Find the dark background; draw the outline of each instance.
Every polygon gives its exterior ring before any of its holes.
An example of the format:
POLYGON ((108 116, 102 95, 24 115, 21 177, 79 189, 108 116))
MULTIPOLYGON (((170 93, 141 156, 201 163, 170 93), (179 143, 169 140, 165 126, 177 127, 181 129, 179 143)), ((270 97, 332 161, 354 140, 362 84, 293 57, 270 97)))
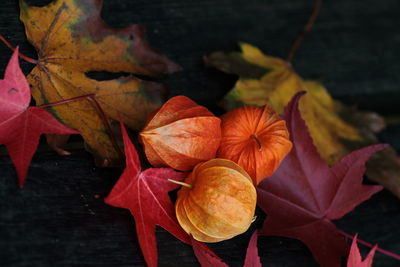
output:
MULTIPOLYGON (((15 171, 3 149, 0 158, 0 266, 144 266, 144 261, 137 243, 133 218, 128 211, 105 205, 103 200, 119 177, 119 170, 95 168, 91 157, 82 149, 75 149, 70 157, 58 156, 41 145, 31 164, 25 188, 18 189, 15 171)), ((172 95, 183 94, 208 107, 217 113, 221 111, 215 104, 232 86, 237 78, 203 66, 202 57, 218 50, 230 51, 237 50, 237 41, 248 42, 259 47, 267 54, 286 58, 292 41, 306 21, 313 6, 313 0, 137 0, 105 0, 102 15, 111 26, 119 27, 138 22, 146 27, 148 39, 153 47, 158 48, 183 67, 183 71, 162 79, 169 87, 172 95)), ((315 26, 304 42, 294 59, 293 66, 303 77, 321 79, 334 97, 350 105, 380 113, 388 120, 388 127, 380 136, 381 142, 389 142, 400 150, 400 126, 397 119, 400 114, 400 0, 371 1, 328 0, 324 2, 315 26)), ((341 229, 351 234, 358 232, 360 238, 379 245, 386 249, 400 254, 400 201, 384 190, 335 223, 341 229)), ((264 266, 312 266, 316 264, 307 248, 296 240, 274 237, 261 237, 258 242, 259 252, 264 266)), ((18 1, 3 0, 0 5, 0 31, 13 45, 20 45, 21 52, 35 59, 36 54, 25 38, 24 29, 19 19, 18 1)), ((194 266, 198 265, 190 247, 176 240, 164 230, 157 228, 159 266, 194 266)), ((243 235, 211 246, 220 257, 231 266, 242 266, 250 231, 243 235)), ((377 252, 375 266, 398 266, 399 262, 377 252)), ((0 43, 0 72, 2 74, 12 52, 0 43)), ((20 62, 26 75, 34 67, 28 63, 20 62)), ((262 224, 263 216, 259 216, 252 229, 262 224)), ((42 5, 51 1, 37 0, 28 3, 42 5)))

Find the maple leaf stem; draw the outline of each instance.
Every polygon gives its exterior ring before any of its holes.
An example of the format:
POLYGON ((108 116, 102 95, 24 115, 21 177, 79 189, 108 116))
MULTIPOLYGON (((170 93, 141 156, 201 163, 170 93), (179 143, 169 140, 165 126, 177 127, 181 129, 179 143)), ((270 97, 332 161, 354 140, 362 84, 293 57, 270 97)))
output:
POLYGON ((95 97, 97 95, 93 94, 86 94, 88 95, 84 95, 71 98, 58 101, 52 103, 44 104, 37 107, 43 108, 50 107, 75 101, 81 99, 86 99, 90 101, 95 105, 96 109, 97 112, 101 119, 102 119, 103 123, 107 129, 110 139, 111 142, 114 148, 118 154, 120 158, 124 158, 124 154, 118 145, 118 144, 110 126, 106 115, 104 111, 98 102, 95 97))
POLYGON ((257 143, 259 146, 259 151, 262 151, 262 144, 260 140, 259 139, 256 134, 252 134, 250 137, 254 139, 257 143))
MULTIPOLYGON (((25 55, 20 52, 18 53, 19 57, 28 62, 34 64, 38 64, 38 61, 29 57, 25 55)), ((4 36, 0 34, 0 40, 9 48, 10 48, 13 52, 16 48, 9 43, 5 38, 4 36)))
POLYGON ((292 44, 288 55, 287 60, 290 64, 292 62, 295 55, 297 51, 304 39, 306 34, 310 31, 317 17, 321 7, 321 4, 322 0, 315 0, 314 3, 314 7, 310 16, 306 24, 303 28, 302 30, 295 39, 292 44))
POLYGON ((94 94, 86 94, 88 95, 84 95, 67 99, 65 99, 58 101, 46 104, 40 105, 37 107, 43 108, 50 107, 54 106, 71 102, 81 99, 87 99, 96 95, 94 94))
MULTIPOLYGON (((376 250, 383 254, 384 254, 395 259, 400 260, 400 255, 397 254, 380 248, 378 247, 376 250)), ((366 246, 370 248, 372 248, 375 246, 365 241, 361 240, 358 238, 357 237, 357 242, 366 246)), ((340 234, 341 234, 347 238, 352 239, 355 237, 347 233, 340 230, 338 230, 340 234)))
POLYGON ((178 181, 172 179, 168 179, 168 181, 172 182, 176 184, 178 184, 189 188, 193 188, 192 187, 190 184, 178 181))
POLYGON ((125 157, 120 147, 119 147, 114 134, 113 133, 106 115, 104 111, 101 107, 97 100, 95 99, 95 95, 91 95, 93 96, 89 96, 88 99, 93 102, 99 115, 103 122, 106 127, 109 134, 110 140, 116 151, 121 159, 122 159, 125 157))

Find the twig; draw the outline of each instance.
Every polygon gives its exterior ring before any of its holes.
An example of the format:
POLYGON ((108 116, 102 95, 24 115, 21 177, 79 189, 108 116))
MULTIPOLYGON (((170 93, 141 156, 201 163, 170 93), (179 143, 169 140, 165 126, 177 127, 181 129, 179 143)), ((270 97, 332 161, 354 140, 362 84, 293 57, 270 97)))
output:
POLYGON ((287 60, 290 64, 292 62, 295 55, 299 47, 303 41, 305 36, 311 29, 317 17, 321 7, 321 4, 322 0, 315 0, 314 3, 314 7, 310 16, 306 24, 293 42, 288 55, 287 60))
MULTIPOLYGON (((34 64, 38 64, 38 60, 33 59, 27 56, 20 52, 18 53, 19 57, 30 63, 34 64)), ((9 48, 13 51, 15 51, 16 48, 9 43, 3 36, 3 35, 0 34, 0 40, 9 48)))

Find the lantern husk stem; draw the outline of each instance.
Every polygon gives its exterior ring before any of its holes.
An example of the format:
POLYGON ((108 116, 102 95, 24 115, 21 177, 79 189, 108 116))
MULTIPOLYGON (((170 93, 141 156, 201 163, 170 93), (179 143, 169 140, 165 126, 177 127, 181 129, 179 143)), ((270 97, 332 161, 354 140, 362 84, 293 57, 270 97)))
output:
POLYGON ((172 182, 176 184, 178 184, 189 188, 193 188, 192 187, 190 184, 183 182, 177 181, 172 179, 168 179, 168 181, 172 182))
POLYGON ((254 139, 257 143, 259 146, 259 151, 263 150, 262 149, 262 144, 260 140, 259 139, 256 134, 252 134, 250 137, 254 139))

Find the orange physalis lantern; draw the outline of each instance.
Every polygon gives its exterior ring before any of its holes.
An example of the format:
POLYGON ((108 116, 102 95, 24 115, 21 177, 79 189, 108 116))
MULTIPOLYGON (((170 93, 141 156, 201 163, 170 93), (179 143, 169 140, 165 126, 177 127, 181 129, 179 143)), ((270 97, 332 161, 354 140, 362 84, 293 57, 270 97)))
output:
POLYGON ((197 104, 185 96, 176 96, 167 101, 155 114, 148 122, 144 129, 140 133, 140 140, 144 146, 144 150, 147 158, 152 165, 156 167, 161 167, 168 166, 178 170, 185 171, 192 170, 195 165, 201 162, 214 158, 220 143, 221 136, 220 119, 215 116, 206 108, 197 104))
POLYGON ((182 227, 187 233, 192 235, 194 239, 204 242, 217 242, 231 238, 246 231, 249 227, 253 219, 257 200, 256 191, 251 179, 245 171, 238 165, 230 160, 222 159, 213 159, 206 162, 198 164, 190 175, 185 180, 182 187, 179 192, 175 206, 177 219, 182 227))
POLYGON ((217 157, 229 159, 235 162, 245 169, 252 178, 255 186, 263 179, 270 176, 277 168, 280 164, 284 157, 288 154, 292 147, 285 121, 280 119, 276 113, 268 106, 259 107, 245 106, 232 110, 221 117, 222 138, 217 157))

